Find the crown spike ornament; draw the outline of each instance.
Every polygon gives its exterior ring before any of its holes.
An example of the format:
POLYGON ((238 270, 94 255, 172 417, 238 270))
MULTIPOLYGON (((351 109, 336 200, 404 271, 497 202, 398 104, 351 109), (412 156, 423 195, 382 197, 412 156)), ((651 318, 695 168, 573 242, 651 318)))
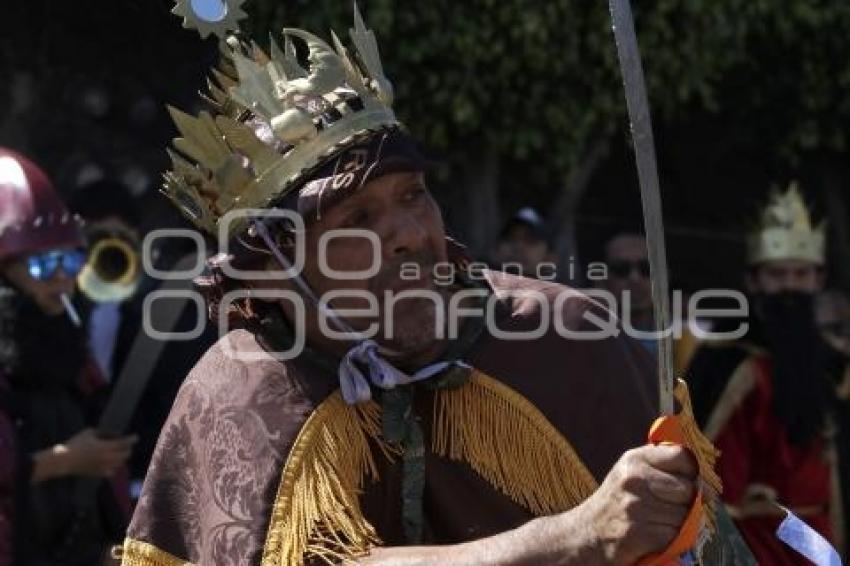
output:
POLYGON ((172 13, 183 18, 183 28, 197 30, 201 37, 205 39, 211 34, 215 35, 222 39, 226 38, 227 34, 239 30, 238 22, 248 16, 241 8, 246 0, 176 0, 172 13))
POLYGON ((813 226, 809 211, 797 184, 794 181, 784 193, 774 190, 760 217, 758 228, 748 236, 748 262, 752 265, 770 261, 794 259, 808 261, 821 265, 825 262, 825 239, 826 223, 822 222, 818 227, 813 226))
MULTIPOLYGON (((208 92, 201 94, 210 110, 192 116, 169 106, 169 111, 180 135, 173 143, 171 171, 166 173, 163 191, 200 229, 217 235, 221 216, 237 208, 264 208, 272 206, 303 184, 309 174, 342 150, 377 132, 401 127, 391 107, 393 87, 384 74, 374 33, 368 29, 355 3, 353 28, 348 31, 353 47, 350 52, 333 32, 331 44, 307 31, 286 27, 277 39, 272 35, 268 55, 256 43, 243 40, 238 36, 238 20, 246 16, 241 10, 244 0, 177 0, 173 12, 184 18, 183 27, 196 29, 203 38, 213 33, 221 39, 222 59, 208 80, 208 92), (308 53, 306 64, 298 60, 294 40, 305 42, 308 53)), ((232 238, 247 227, 247 218, 227 225, 225 235, 232 238)))
POLYGON ((328 44, 313 34, 302 30, 285 28, 282 33, 304 40, 308 46, 309 52, 310 73, 306 77, 289 80, 286 89, 287 94, 301 94, 307 96, 319 96, 323 93, 329 92, 345 84, 347 77, 345 64, 341 56, 334 51, 328 44))

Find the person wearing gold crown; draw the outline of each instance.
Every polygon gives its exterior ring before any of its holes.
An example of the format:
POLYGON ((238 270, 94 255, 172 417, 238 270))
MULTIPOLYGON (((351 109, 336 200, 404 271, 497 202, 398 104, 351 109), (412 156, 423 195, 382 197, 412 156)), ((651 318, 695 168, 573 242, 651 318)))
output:
POLYGON ((785 193, 774 192, 760 219, 760 225, 748 238, 748 270, 744 281, 750 298, 749 329, 743 338, 734 342, 706 343, 695 356, 687 374, 698 424, 721 452, 717 470, 723 480, 723 499, 760 564, 809 564, 774 535, 788 509, 839 546, 840 526, 832 521, 841 510, 838 473, 834 444, 833 394, 828 373, 827 350, 815 320, 814 300, 824 281, 825 238, 823 225, 815 227, 799 190, 793 183, 785 193))
POLYGON ((439 209, 425 187, 426 162, 391 110, 393 91, 383 72, 375 39, 356 10, 350 53, 334 34, 333 47, 308 32, 286 28, 282 48, 273 40, 268 54, 230 34, 241 14, 237 0, 210 14, 193 11, 203 2, 179 1, 174 11, 203 34, 218 33, 227 53, 210 91, 211 110, 194 117, 171 110, 179 131, 164 191, 200 227, 228 248, 208 260, 208 274, 200 280, 214 318, 228 331, 187 376, 161 434, 121 555, 125 565, 362 563, 469 564, 630 564, 665 549, 678 533, 696 496, 698 462, 682 446, 645 446, 645 434, 657 413, 657 386, 650 358, 636 342, 621 334, 601 335, 594 323, 611 316, 581 293, 557 285, 474 268, 458 244, 447 238, 439 209), (292 39, 304 40, 309 51, 309 69, 298 62, 292 39), (448 283, 434 275, 439 267, 457 275, 448 283))

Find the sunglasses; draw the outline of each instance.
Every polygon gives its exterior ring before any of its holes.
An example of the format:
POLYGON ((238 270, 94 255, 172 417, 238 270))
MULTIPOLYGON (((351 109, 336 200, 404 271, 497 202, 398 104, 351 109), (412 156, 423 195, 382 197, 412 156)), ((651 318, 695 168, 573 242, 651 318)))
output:
POLYGON ((627 278, 636 270, 641 277, 648 278, 650 275, 650 268, 648 260, 631 261, 621 260, 616 260, 608 263, 608 268, 611 274, 619 278, 627 278))
POLYGON ((74 278, 79 274, 86 262, 86 255, 84 251, 78 250, 53 250, 32 255, 27 258, 27 264, 29 275, 34 279, 40 281, 47 281, 53 278, 56 274, 60 266, 67 277, 74 278))

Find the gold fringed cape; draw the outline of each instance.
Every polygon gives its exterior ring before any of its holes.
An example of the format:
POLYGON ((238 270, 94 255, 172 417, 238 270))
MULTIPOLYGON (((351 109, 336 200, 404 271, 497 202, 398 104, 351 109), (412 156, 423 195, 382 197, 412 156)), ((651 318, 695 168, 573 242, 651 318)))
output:
MULTIPOLYGON (((275 499, 262 558, 262 566, 298 565, 310 560, 320 560, 332 564, 362 556, 382 541, 363 513, 358 498, 367 481, 379 481, 379 474, 372 451, 375 446, 390 460, 399 455, 399 449, 381 440, 381 408, 373 401, 354 406, 347 405, 336 391, 312 413, 299 433, 285 464, 275 499)), ((496 489, 537 516, 548 515, 568 510, 590 496, 598 484, 568 442, 529 401, 507 386, 476 370, 468 383, 458 388, 436 391, 430 449, 438 456, 466 463, 496 489)), ((128 539, 123 549, 123 564, 168 566, 189 564, 147 544, 128 539)), ((683 405, 683 420, 693 423, 686 390, 681 383, 676 396, 683 405)), ((702 437, 694 430, 687 430, 688 439, 704 448, 702 437)), ((712 474, 710 485, 719 490, 719 483, 712 474)))
MULTIPOLYGON (((286 464, 277 494, 262 561, 263 566, 301 565, 305 558, 321 558, 332 564, 361 556, 381 541, 362 513, 356 495, 362 490, 366 479, 379 480, 370 448, 370 440, 387 455, 398 453, 380 439, 380 407, 373 401, 354 407, 347 406, 337 392, 321 405, 305 425, 286 464)), ((537 516, 549 515, 569 510, 589 497, 598 486, 596 481, 567 441, 529 401, 507 386, 479 371, 474 371, 469 382, 462 387, 436 391, 431 449, 438 456, 466 463, 496 489, 537 516)), ((680 418, 686 442, 694 451, 710 502, 718 496, 722 484, 713 469, 718 453, 699 431, 694 422, 686 385, 680 380, 675 393, 681 408, 680 418)))
POLYGON ((154 545, 127 538, 122 547, 117 547, 113 549, 113 558, 120 559, 123 566, 192 566, 192 563, 176 557, 158 548, 154 545))
MULTIPOLYGON (((277 494, 262 561, 263 566, 296 565, 308 558, 323 558, 332 563, 362 555, 372 546, 381 544, 376 532, 362 514, 356 495, 362 490, 367 476, 378 480, 370 448, 370 439, 388 455, 394 451, 379 438, 379 407, 373 400, 362 406, 347 406, 337 391, 305 423, 286 464, 277 494)), ((536 515, 552 514, 570 509, 588 497, 597 487, 596 482, 569 444, 532 404, 516 392, 483 373, 475 371, 468 383, 456 389, 436 391, 431 450, 439 456, 465 462, 497 489, 536 515)))
MULTIPOLYGON (((322 563, 360 556, 376 545, 407 545, 402 519, 403 455, 400 447, 382 438, 380 406, 374 402, 348 407, 339 396, 335 374, 300 358, 283 364, 271 357, 248 330, 236 330, 225 336, 202 358, 182 386, 159 440, 122 552, 126 565, 210 564, 221 565, 322 563), (232 350, 248 356, 232 358, 232 350)), ((424 440, 423 544, 444 545, 477 539, 515 528, 538 516, 566 510, 586 499, 624 451, 646 443, 646 433, 656 416, 657 385, 653 360, 640 345, 622 336, 586 341, 566 339, 552 330, 533 340, 510 341, 483 334, 463 360, 475 369, 469 382, 455 389, 415 388, 411 408, 420 422, 424 440)), ((488 279, 500 300, 496 323, 504 334, 538 327, 541 320, 539 297, 511 296, 511 292, 532 289, 563 311, 562 326, 575 331, 585 326, 583 314, 590 309, 603 318, 602 309, 583 295, 559 285, 489 272, 488 279)))
MULTIPOLYGON (((262 566, 295 565, 320 558, 331 564, 363 555, 382 542, 362 512, 358 498, 366 482, 380 480, 372 451, 374 445, 390 460, 398 455, 398 449, 381 440, 380 407, 373 401, 353 406, 346 405, 338 390, 322 403, 306 421, 287 458, 275 499, 262 559, 262 566)), ((481 372, 474 371, 469 382, 459 388, 439 390, 435 394, 431 450, 438 456, 466 463, 495 488, 536 515, 546 515, 568 510, 587 498, 597 488, 597 483, 568 442, 529 401, 507 386, 481 372)), ((121 552, 123 564, 132 566, 189 564, 148 544, 128 539, 121 552)))

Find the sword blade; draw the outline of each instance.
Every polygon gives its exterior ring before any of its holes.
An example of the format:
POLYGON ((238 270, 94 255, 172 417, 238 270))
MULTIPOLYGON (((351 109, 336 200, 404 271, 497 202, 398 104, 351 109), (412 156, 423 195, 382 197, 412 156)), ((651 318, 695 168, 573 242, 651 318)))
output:
POLYGON ((623 81, 635 154, 644 218, 651 281, 655 329, 659 334, 658 355, 659 391, 659 406, 661 414, 673 414, 675 410, 673 391, 675 380, 673 367, 672 332, 670 326, 668 273, 661 203, 655 149, 646 89, 631 7, 629 0, 609 0, 609 5, 621 73, 623 81))

